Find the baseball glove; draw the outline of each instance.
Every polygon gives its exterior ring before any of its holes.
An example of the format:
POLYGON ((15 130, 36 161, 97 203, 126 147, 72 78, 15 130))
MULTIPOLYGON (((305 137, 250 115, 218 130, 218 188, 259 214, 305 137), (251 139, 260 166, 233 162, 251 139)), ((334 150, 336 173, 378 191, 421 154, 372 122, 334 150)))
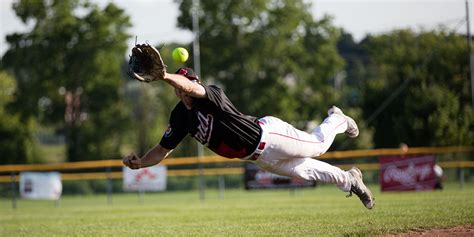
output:
POLYGON ((164 64, 160 54, 158 50, 152 46, 147 43, 145 44, 136 44, 132 50, 132 54, 129 60, 129 70, 128 74, 132 78, 142 82, 149 82, 163 79, 166 72, 166 65, 164 64))

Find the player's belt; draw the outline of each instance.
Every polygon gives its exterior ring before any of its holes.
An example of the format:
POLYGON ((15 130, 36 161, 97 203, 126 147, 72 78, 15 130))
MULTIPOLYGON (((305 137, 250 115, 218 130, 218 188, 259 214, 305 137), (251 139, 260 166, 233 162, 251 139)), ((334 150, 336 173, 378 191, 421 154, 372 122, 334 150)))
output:
POLYGON ((264 142, 260 142, 258 146, 257 147, 257 148, 253 154, 249 156, 247 160, 249 160, 253 161, 257 160, 262 153, 265 147, 266 143, 264 142))
POLYGON ((266 144, 265 139, 265 133, 264 129, 265 125, 265 122, 260 119, 258 123, 262 128, 262 132, 260 141, 255 150, 252 154, 246 157, 240 159, 245 160, 256 161, 263 152, 265 148, 266 144))

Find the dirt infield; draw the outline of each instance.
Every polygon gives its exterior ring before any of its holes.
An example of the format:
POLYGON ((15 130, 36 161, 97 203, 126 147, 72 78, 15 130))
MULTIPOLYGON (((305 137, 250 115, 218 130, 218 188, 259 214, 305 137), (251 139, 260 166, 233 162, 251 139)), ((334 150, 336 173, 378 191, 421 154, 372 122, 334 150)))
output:
POLYGON ((412 230, 406 233, 392 234, 384 235, 380 235, 383 237, 388 237, 415 236, 435 236, 439 237, 458 236, 474 236, 474 223, 469 225, 458 226, 449 228, 432 229, 428 230, 422 229, 418 229, 412 230))

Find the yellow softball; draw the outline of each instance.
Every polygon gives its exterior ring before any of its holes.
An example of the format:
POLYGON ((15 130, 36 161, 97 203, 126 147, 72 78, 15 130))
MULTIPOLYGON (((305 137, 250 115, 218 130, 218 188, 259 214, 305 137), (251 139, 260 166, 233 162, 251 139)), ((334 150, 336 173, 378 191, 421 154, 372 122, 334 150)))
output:
POLYGON ((185 48, 179 47, 177 48, 175 48, 172 52, 172 57, 174 61, 178 63, 182 63, 186 62, 189 56, 188 52, 185 48))

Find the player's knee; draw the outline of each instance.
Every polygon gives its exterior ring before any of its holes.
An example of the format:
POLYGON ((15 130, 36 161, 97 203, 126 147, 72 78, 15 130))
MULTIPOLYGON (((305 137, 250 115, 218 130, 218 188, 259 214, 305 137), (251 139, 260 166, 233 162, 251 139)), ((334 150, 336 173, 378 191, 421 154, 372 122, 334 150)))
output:
POLYGON ((304 168, 300 168, 298 167, 294 169, 294 176, 297 178, 304 179, 302 180, 310 181, 314 180, 314 178, 312 174, 313 173, 310 169, 304 168))

